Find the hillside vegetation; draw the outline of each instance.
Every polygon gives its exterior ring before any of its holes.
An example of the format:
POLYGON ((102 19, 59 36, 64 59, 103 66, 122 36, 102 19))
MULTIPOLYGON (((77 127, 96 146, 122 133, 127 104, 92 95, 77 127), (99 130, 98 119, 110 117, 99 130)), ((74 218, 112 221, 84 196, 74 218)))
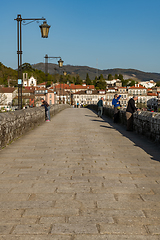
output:
MULTIPOLYGON (((119 74, 123 75, 123 78, 126 79, 132 78, 133 80, 146 81, 150 80, 154 80, 155 82, 160 81, 160 73, 153 73, 145 72, 134 69, 121 69, 119 68, 102 70, 85 66, 80 66, 64 65, 63 69, 60 69, 56 64, 50 63, 48 65, 48 69, 50 74, 54 74, 56 73, 60 74, 64 71, 63 70, 67 72, 67 74, 73 75, 77 75, 78 74, 81 79, 85 79, 88 72, 88 74, 90 79, 93 80, 102 74, 105 79, 107 79, 109 74, 110 74, 113 76, 115 76, 115 74, 119 75, 119 74)), ((32 65, 33 67, 34 68, 44 71, 44 63, 39 63, 32 65)))
MULTIPOLYGON (((97 89, 105 88, 105 79, 112 80, 110 79, 117 78, 121 79, 123 86, 134 85, 135 82, 142 81, 153 80, 159 84, 160 82, 160 73, 148 73, 133 69, 114 69, 100 70, 95 68, 91 68, 87 66, 76 66, 66 65, 62 67, 64 68, 59 68, 58 65, 50 63, 48 65, 48 74, 47 78, 44 72, 45 70, 45 63, 39 63, 31 65, 28 63, 24 63, 22 66, 22 71, 28 73, 28 77, 34 76, 37 80, 37 84, 47 81, 48 86, 53 82, 69 83, 80 84, 85 81, 87 85, 94 84, 97 89), (64 76, 64 72, 67 74, 64 76)), ((0 85, 6 86, 10 85, 11 86, 17 86, 17 81, 18 77, 17 70, 12 69, 5 66, 0 62, 0 85)))

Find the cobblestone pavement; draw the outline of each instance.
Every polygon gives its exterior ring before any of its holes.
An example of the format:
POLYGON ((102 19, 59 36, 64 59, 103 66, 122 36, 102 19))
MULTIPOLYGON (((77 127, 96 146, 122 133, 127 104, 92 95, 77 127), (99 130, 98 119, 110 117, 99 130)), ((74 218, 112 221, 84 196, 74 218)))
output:
POLYGON ((87 109, 76 109, 70 108, 61 112, 52 118, 52 122, 47 122, 33 130, 29 132, 18 140, 8 146, 0 152, 0 239, 11 240, 120 240, 128 239, 133 240, 155 240, 160 239, 160 151, 157 146, 139 136, 134 133, 126 132, 123 126, 113 124, 111 120, 98 118, 95 113, 87 109))

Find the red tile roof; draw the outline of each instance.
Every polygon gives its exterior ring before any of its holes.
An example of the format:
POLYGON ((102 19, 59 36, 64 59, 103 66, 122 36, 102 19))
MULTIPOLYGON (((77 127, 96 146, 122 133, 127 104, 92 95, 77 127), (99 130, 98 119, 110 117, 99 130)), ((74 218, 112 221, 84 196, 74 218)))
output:
POLYGON ((70 89, 75 90, 78 89, 76 90, 81 89, 85 89, 83 90, 91 89, 95 89, 94 85, 88 85, 84 86, 80 85, 69 84, 71 85, 65 84, 59 84, 54 87, 51 88, 56 89, 61 89, 59 88, 64 89, 70 89))
POLYGON ((147 96, 157 96, 157 93, 147 93, 147 96))
POLYGON ((134 86, 127 88, 130 89, 147 89, 141 85, 138 86, 134 86))
POLYGON ((0 90, 1 93, 13 93, 16 89, 17 88, 7 87, 1 87, 0 90))

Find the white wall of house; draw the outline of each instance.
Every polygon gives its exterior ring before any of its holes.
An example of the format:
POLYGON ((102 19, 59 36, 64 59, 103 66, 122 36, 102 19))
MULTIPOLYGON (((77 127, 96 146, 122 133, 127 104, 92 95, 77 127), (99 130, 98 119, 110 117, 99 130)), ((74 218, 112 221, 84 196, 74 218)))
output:
POLYGON ((12 92, 8 93, 4 92, 5 93, 0 93, 0 104, 1 106, 5 106, 12 105, 12 101, 17 95, 17 89, 16 89, 12 92))

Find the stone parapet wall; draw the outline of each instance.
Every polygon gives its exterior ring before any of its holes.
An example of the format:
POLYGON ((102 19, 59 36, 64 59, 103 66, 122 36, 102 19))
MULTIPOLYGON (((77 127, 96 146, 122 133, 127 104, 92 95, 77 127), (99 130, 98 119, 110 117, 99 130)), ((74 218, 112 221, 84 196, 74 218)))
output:
POLYGON ((158 142, 160 142, 160 113, 144 111, 145 112, 141 111, 143 112, 138 112, 134 113, 134 127, 135 131, 141 134, 146 136, 152 140, 158 142))
MULTIPOLYGON (((34 107, 36 108, 31 108, 27 109, 19 110, 12 112, 0 113, 0 149, 19 137, 28 131, 41 124, 46 121, 45 120, 45 112, 44 107, 34 107)), ((66 108, 70 107, 69 105, 61 104, 59 105, 51 105, 50 111, 50 115, 52 116, 56 114, 66 108)))
MULTIPOLYGON (((160 142, 160 113, 151 112, 145 111, 138 111, 134 113, 134 130, 138 133, 144 135, 150 139, 156 142, 160 142)), ((127 125, 126 116, 126 111, 124 110, 120 110, 119 120, 119 124, 120 123, 126 126, 127 125)), ((114 111, 113 107, 104 107, 104 109, 103 114, 113 119, 114 111)), ((88 105, 88 108, 97 112, 98 108, 97 105, 88 105)))

